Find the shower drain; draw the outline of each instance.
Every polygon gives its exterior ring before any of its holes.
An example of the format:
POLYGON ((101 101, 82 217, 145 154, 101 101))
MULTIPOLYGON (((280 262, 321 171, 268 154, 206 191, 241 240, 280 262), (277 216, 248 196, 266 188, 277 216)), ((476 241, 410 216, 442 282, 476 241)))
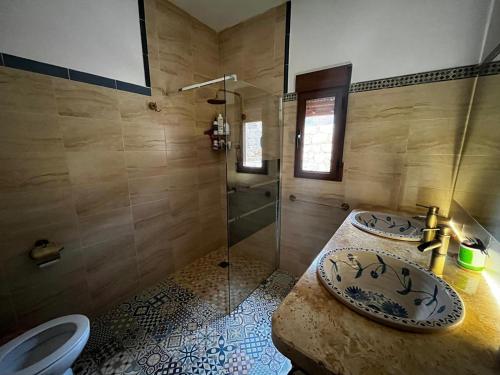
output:
POLYGON ((229 262, 225 261, 223 261, 221 262, 217 265, 223 268, 227 268, 229 266, 229 262))

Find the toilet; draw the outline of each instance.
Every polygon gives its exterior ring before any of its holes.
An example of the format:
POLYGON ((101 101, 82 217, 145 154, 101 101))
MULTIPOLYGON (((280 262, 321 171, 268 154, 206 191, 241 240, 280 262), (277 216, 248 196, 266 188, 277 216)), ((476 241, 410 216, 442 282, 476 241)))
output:
POLYGON ((57 318, 42 324, 26 332, 0 347, 0 375, 69 375, 73 374, 71 366, 80 354, 85 346, 89 337, 90 325, 88 318, 83 315, 75 314, 57 318))

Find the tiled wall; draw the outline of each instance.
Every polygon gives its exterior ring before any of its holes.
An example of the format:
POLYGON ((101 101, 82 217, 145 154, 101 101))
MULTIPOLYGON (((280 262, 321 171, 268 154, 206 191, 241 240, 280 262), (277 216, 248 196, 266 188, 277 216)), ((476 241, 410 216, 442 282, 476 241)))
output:
POLYGON ((368 205, 412 212, 416 211, 415 203, 440 205, 442 214, 446 214, 450 203, 453 174, 455 169, 473 82, 473 78, 464 79, 353 93, 349 93, 349 101, 344 152, 344 176, 342 182, 334 182, 293 178, 294 143, 296 120, 296 101, 284 102, 283 194, 281 246, 281 268, 300 275, 311 262, 348 214, 338 207, 345 201, 353 208, 368 205), (290 194, 309 203, 288 200, 290 194))
MULTIPOLYGON (((383 89, 350 93, 344 155, 344 177, 342 183, 293 178, 294 143, 296 120, 296 101, 284 102, 284 125, 282 171, 281 252, 280 267, 298 275, 303 272, 349 213, 339 208, 344 201, 353 208, 366 205, 409 211, 416 211, 415 203, 439 205, 445 215, 450 204, 452 175, 455 170, 473 79, 469 78, 383 89), (293 202, 288 198, 291 194, 297 198, 293 202)), ((285 6, 281 6, 243 23, 222 32, 220 36, 221 60, 224 71, 237 73, 240 78, 279 95, 283 90, 283 66, 285 6)), ((449 70, 453 77, 462 71, 449 70)))
POLYGON ((286 3, 264 13, 225 30, 219 33, 222 71, 228 73, 236 73, 239 79, 243 80, 276 95, 281 95, 283 90, 284 53, 285 45, 285 25, 286 3))
POLYGON ((467 135, 454 194, 454 198, 474 217, 488 229, 490 233, 500 240, 500 147, 500 75, 495 75, 479 77, 468 124, 467 135))
POLYGON ((25 328, 53 317, 73 312, 90 313, 103 309, 142 286, 150 284, 207 252, 225 244, 225 217, 221 198, 225 182, 222 155, 212 152, 204 131, 213 119, 215 109, 206 103, 206 98, 215 94, 212 90, 200 90, 195 93, 163 95, 191 82, 215 78, 219 73, 219 55, 217 34, 167 2, 150 0, 145 3, 153 98, 8 68, 0 67, 0 205, 0 335, 25 328), (42 237, 64 244, 61 262, 40 270, 28 257, 29 248, 42 237), (147 104, 151 100, 158 102, 161 112, 149 111, 147 104))

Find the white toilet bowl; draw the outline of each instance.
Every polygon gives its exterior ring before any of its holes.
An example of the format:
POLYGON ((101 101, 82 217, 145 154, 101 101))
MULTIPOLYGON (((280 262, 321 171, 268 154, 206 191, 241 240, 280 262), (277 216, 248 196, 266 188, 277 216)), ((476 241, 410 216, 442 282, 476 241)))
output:
POLYGON ((26 332, 12 340, 0 348, 0 375, 68 375, 72 374, 71 366, 80 354, 87 343, 90 331, 90 324, 87 316, 74 314, 53 319, 26 332))

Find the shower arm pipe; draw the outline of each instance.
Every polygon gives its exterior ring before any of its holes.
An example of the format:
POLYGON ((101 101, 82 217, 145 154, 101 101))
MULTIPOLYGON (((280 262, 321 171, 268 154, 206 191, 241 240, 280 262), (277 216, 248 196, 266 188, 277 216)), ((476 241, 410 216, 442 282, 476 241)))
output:
POLYGON ((228 81, 232 80, 237 81, 237 76, 236 74, 232 74, 230 75, 229 75, 212 80, 187 86, 183 87, 178 90, 179 92, 188 91, 194 89, 200 88, 206 86, 221 82, 228 81))

